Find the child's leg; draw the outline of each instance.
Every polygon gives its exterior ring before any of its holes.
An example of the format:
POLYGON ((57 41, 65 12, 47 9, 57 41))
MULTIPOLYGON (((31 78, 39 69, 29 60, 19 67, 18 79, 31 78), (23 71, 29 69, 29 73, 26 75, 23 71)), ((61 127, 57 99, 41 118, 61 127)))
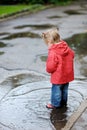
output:
POLYGON ((51 104, 56 107, 60 107, 61 105, 61 98, 62 94, 61 89, 61 85, 53 84, 52 83, 51 96, 51 104))
POLYGON ((61 106, 66 106, 67 105, 68 95, 68 89, 69 83, 65 83, 67 84, 63 84, 61 88, 62 90, 62 95, 61 106))

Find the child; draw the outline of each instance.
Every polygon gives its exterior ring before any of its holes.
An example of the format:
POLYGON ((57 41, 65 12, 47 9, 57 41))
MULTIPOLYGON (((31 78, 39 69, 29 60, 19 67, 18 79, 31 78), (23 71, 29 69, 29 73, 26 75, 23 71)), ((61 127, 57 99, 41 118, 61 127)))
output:
POLYGON ((51 74, 51 81, 52 85, 51 94, 51 104, 47 104, 46 107, 50 109, 57 108, 61 108, 59 107, 65 106, 67 105, 68 91, 69 82, 73 80, 74 80, 74 72, 73 67, 74 53, 72 49, 71 51, 71 49, 66 42, 60 39, 60 36, 58 32, 58 29, 54 29, 56 28, 52 29, 51 29, 43 33, 42 32, 42 37, 44 41, 48 47, 48 55, 46 63, 46 71, 51 74))

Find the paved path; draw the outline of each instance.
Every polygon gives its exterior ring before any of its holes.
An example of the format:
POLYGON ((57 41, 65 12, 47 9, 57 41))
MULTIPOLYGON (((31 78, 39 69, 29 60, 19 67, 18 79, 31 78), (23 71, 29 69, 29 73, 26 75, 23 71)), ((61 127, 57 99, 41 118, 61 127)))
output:
POLYGON ((87 100, 86 102, 86 107, 85 111, 80 114, 82 114, 79 118, 75 123, 73 127, 72 126, 71 130, 87 130, 87 100))
POLYGON ((87 114, 87 100, 84 100, 79 107, 76 112, 74 112, 68 121, 65 126, 62 130, 86 130, 87 128, 87 116, 86 118, 87 114))
MULTIPOLYGON (((55 129, 57 130, 61 129, 66 130, 70 129, 75 130, 79 129, 86 130, 86 119, 87 109, 86 111, 87 103, 86 99, 87 97, 87 78, 81 74, 81 70, 83 70, 83 64, 80 63, 80 67, 77 59, 75 62, 75 81, 70 84, 69 93, 68 107, 66 109, 62 109, 57 111, 51 111, 45 108, 46 103, 50 101, 50 89, 49 76, 45 72, 45 62, 41 61, 47 53, 47 49, 44 44, 40 44, 42 43, 41 39, 37 38, 35 39, 22 37, 22 39, 19 37, 12 38, 11 36, 21 32, 27 32, 29 31, 37 34, 41 34, 41 32, 45 30, 48 25, 55 25, 60 27, 60 33, 62 38, 67 38, 75 34, 80 33, 87 32, 87 4, 82 5, 79 4, 70 6, 62 7, 58 7, 50 9, 45 10, 37 13, 38 14, 33 14, 21 17, 16 19, 10 20, 6 22, 0 23, 0 39, 2 43, 4 43, 5 47, 0 49, 3 53, 0 57, 0 76, 1 74, 0 81, 0 130, 35 130, 33 129, 44 130, 44 129, 51 130, 55 129), (78 15, 70 15, 64 12, 69 10, 75 10, 81 13, 78 15), (45 28, 41 28, 39 27, 45 25, 45 28), (11 39, 7 39, 10 35, 11 39), (25 80, 21 80, 24 78, 25 76, 25 80), (39 28, 37 28, 37 24, 38 26, 39 28)), ((82 60, 82 57, 84 62, 81 63, 86 64, 86 56, 84 57, 77 55, 78 59, 82 60)))
POLYGON ((87 94, 86 95, 87 90, 85 89, 86 83, 85 81, 84 85, 84 89, 81 85, 81 82, 79 81, 75 81, 70 84, 69 93, 68 108, 64 110, 65 109, 62 109, 55 111, 48 110, 46 107, 46 103, 50 101, 50 89, 51 83, 50 85, 49 81, 42 81, 38 82, 37 82, 25 84, 12 90, 7 94, 4 97, 0 102, 0 130, 33 130, 36 128, 39 130, 43 130, 47 128, 49 129, 47 130, 58 130, 58 128, 62 129, 64 127, 64 129, 62 130, 69 130, 73 125, 79 117, 86 107, 87 103, 87 100, 85 104, 84 102, 85 98, 86 100, 87 94), (79 83, 79 84, 76 83, 80 82, 79 83), (81 107, 80 104, 80 102, 81 103, 81 107), (68 122, 65 121, 68 120, 68 122), (74 88, 72 87, 75 86, 74 88), (79 92, 78 90, 79 87, 79 92), (77 84, 77 88, 76 86, 77 84), (79 107, 80 106, 80 109, 79 107), (63 125, 64 123, 64 126, 63 125))

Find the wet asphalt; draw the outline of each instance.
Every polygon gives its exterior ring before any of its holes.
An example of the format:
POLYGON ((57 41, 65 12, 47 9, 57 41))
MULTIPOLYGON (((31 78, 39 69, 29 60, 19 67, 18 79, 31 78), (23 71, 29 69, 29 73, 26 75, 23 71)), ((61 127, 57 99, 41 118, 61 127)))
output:
MULTIPOLYGON (((87 71, 86 67, 87 63, 87 53, 81 53, 83 51, 77 51, 78 46, 71 46, 75 51, 76 54, 75 59, 75 80, 70 83, 69 91, 69 95, 67 108, 63 108, 59 110, 49 110, 45 107, 46 103, 50 102, 50 89, 51 91, 50 77, 45 70, 45 63, 47 55, 47 48, 43 42, 40 36, 42 32, 49 28, 54 27, 59 27, 59 31, 62 39, 71 38, 73 35, 87 33, 87 3, 80 3, 69 6, 60 7, 62 6, 47 9, 37 13, 31 14, 17 18, 1 22, 0 23, 0 80, 0 130, 32 130, 36 129, 41 130, 47 129, 48 130, 54 130, 52 129, 60 130, 65 127, 66 124, 69 120, 71 116, 79 107, 82 101, 84 101, 87 97, 87 71)), ((84 52, 86 51, 86 42, 84 41, 85 46, 83 49, 84 52)), ((77 130, 76 127, 72 129, 77 130)), ((82 35, 79 36, 82 37, 82 35)))

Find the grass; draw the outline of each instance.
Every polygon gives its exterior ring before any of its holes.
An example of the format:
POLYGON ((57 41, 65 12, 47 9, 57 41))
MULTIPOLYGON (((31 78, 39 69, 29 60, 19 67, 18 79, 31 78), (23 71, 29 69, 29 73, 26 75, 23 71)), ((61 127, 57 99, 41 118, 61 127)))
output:
MULTIPOLYGON (((36 4, 34 5, 0 5, 0 17, 1 19, 7 17, 15 15, 18 13, 28 11, 32 13, 38 11, 43 10, 41 9, 45 9, 49 7, 52 7, 54 5, 49 5, 45 6, 47 5, 36 4)), ((54 3, 55 6, 60 5, 65 5, 70 4, 72 0, 68 1, 70 2, 60 2, 57 4, 55 5, 54 3)))
POLYGON ((65 2, 63 1, 57 2, 56 5, 67 6, 65 5, 70 5, 71 4, 73 0, 70 0, 65 2))
POLYGON ((0 16, 4 16, 17 13, 18 12, 25 11, 29 10, 30 12, 33 11, 31 12, 37 11, 41 9, 44 9, 46 7, 42 5, 6 5, 8 6, 4 5, 6 6, 2 5, 4 6, 0 6, 0 16))

